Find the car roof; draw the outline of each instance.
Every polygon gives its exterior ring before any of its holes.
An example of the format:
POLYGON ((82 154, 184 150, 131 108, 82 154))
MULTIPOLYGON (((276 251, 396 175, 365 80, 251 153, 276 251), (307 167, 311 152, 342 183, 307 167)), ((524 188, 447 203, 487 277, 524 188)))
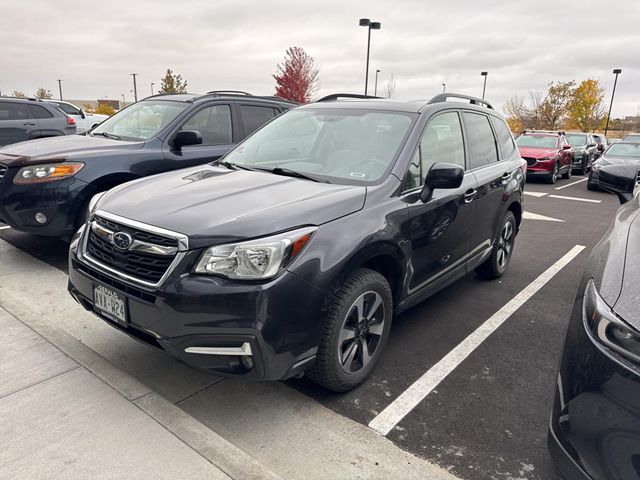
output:
POLYGON ((30 97, 18 97, 0 96, 0 100, 3 101, 24 102, 41 102, 44 100, 42 99, 30 97))

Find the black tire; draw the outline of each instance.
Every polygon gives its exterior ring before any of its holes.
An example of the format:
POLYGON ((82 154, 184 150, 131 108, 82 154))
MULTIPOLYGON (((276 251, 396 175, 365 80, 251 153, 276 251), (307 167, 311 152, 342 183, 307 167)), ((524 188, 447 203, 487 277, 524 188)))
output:
POLYGON ((391 289, 388 282, 383 275, 370 269, 362 268, 354 272, 339 288, 330 303, 321 334, 315 365, 307 374, 313 381, 334 392, 345 392, 354 388, 365 380, 375 366, 385 346, 390 330, 393 312, 393 301, 391 289))
POLYGON ((562 178, 567 180, 571 178, 572 174, 572 169, 570 164, 566 172, 562 174, 562 178))
POLYGON ((512 255, 515 243, 515 239, 517 232, 517 227, 515 217, 511 211, 507 211, 494 238, 493 248, 490 257, 475 270, 479 277, 488 280, 500 278, 506 271, 509 265, 512 255))
POLYGON ((556 183, 559 169, 559 167, 558 163, 555 163, 554 166, 553 171, 548 175, 547 179, 547 183, 551 184, 555 184, 556 183))
POLYGON ((591 174, 590 174, 587 181, 587 189, 591 191, 595 191, 598 190, 598 186, 592 181, 592 177, 591 174))
POLYGON ((581 164, 581 167, 578 169, 576 170, 578 171, 580 175, 585 175, 587 171, 586 162, 584 159, 581 164))

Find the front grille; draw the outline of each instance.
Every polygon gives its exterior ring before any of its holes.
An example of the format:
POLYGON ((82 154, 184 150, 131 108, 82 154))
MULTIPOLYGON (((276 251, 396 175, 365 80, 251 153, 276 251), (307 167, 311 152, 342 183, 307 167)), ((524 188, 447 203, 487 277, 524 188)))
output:
POLYGON ((8 169, 8 167, 1 165, 0 166, 0 181, 1 183, 8 169))
POLYGON ((525 160, 526 160, 528 166, 531 166, 536 164, 537 163, 537 159, 529 157, 521 157, 525 160))
MULTIPOLYGON (((86 253, 96 261, 117 271, 146 282, 158 283, 167 271, 177 254, 161 255, 137 251, 123 251, 118 249, 108 240, 96 234, 93 229, 89 228, 86 246, 86 253)), ((125 232, 131 235, 133 239, 164 246, 177 247, 178 241, 172 238, 144 231, 121 224, 96 216, 93 220, 98 224, 114 232, 125 232)))

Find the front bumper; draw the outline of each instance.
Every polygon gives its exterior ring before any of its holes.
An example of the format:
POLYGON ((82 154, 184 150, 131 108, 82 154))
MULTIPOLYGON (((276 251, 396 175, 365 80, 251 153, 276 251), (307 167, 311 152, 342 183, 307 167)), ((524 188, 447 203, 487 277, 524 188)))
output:
POLYGON ((320 325, 325 312, 326 293, 291 272, 284 272, 268 282, 234 282, 220 278, 189 274, 199 256, 200 251, 190 251, 157 289, 144 289, 122 281, 84 262, 78 257, 77 244, 72 244, 69 259, 69 292, 84 307, 114 327, 142 342, 164 350, 177 359, 198 370, 219 375, 265 380, 277 380, 291 377, 303 372, 313 364, 320 336, 320 325), (122 326, 99 314, 94 310, 93 285, 104 285, 117 291, 127 298, 128 324, 122 326), (207 353, 194 353, 202 348, 209 349, 207 353))
POLYGON ((582 319, 582 298, 577 298, 574 306, 560 365, 548 440, 550 451, 563 475, 568 479, 611 480, 640 480, 640 373, 630 368, 614 353, 595 343, 585 330, 582 319))
POLYGON ((70 236, 73 232, 77 214, 84 203, 92 194, 94 190, 90 185, 73 177, 63 180, 47 183, 28 185, 17 185, 13 183, 16 168, 8 169, 8 172, 0 182, 0 219, 15 229, 28 233, 46 236, 70 236), (38 212, 45 215, 46 219, 44 223, 37 222, 35 217, 38 212))

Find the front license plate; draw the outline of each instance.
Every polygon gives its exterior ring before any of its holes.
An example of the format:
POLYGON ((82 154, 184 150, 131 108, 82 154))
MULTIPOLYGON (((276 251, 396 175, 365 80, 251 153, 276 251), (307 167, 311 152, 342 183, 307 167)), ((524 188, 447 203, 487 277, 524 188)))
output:
POLYGON ((126 298, 114 290, 101 285, 94 285, 93 291, 94 295, 94 306, 97 311, 104 316, 123 326, 127 326, 126 298))

